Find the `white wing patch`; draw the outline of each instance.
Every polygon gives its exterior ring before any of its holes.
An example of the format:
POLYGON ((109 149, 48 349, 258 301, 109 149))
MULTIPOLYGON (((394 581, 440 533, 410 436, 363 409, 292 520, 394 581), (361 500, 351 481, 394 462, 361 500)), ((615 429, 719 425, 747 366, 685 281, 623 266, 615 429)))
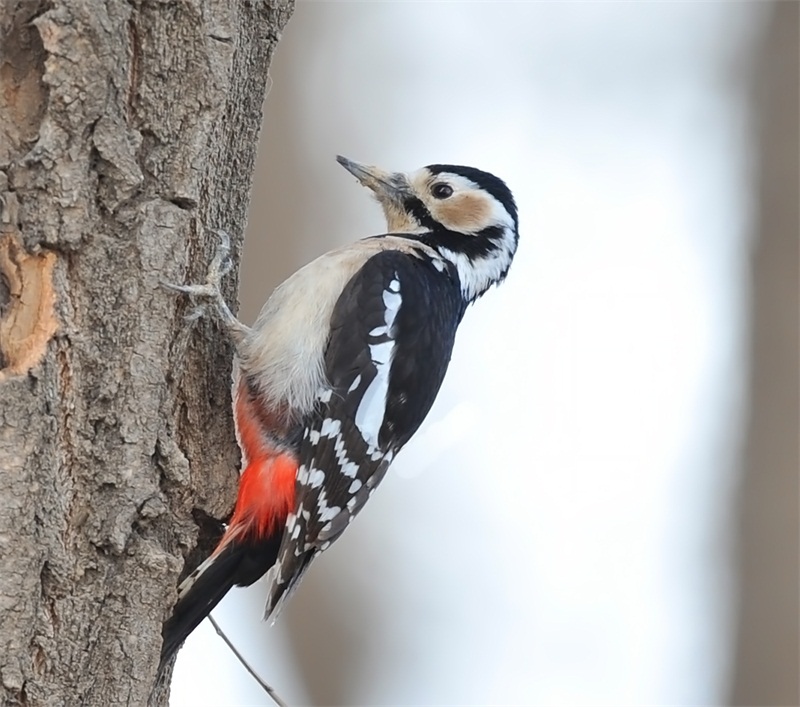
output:
POLYGON ((327 417, 323 422, 320 434, 324 437, 333 437, 338 435, 341 428, 341 422, 327 417))
MULTIPOLYGON (((318 500, 318 505, 319 513, 318 522, 324 523, 333 519, 341 512, 341 508, 337 506, 328 506, 325 497, 321 494, 318 500)), ((314 546, 310 545, 308 549, 314 546)))
POLYGON ((312 489, 321 487, 325 479, 325 474, 323 470, 319 469, 312 469, 309 473, 309 477, 308 484, 312 489))
POLYGON ((394 349, 393 330, 394 322, 402 302, 400 291, 400 283, 396 275, 383 293, 384 313, 384 326, 374 329, 370 332, 370 336, 390 336, 389 340, 369 345, 371 359, 377 370, 376 375, 367 388, 356 412, 355 423, 363 438, 370 448, 378 448, 378 436, 384 420, 391 364, 394 349))
POLYGON ((337 435, 336 441, 334 443, 334 451, 337 461, 340 466, 340 470, 343 475, 350 478, 355 478, 359 469, 359 465, 349 459, 346 453, 344 441, 341 435, 337 435))
POLYGON ((348 390, 348 394, 353 392, 359 385, 361 381, 361 374, 358 374, 351 385, 348 390))

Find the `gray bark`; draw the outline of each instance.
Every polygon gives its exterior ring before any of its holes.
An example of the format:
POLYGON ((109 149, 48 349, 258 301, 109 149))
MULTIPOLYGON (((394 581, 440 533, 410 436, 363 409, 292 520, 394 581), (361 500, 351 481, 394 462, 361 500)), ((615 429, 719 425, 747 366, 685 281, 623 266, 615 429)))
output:
MULTIPOLYGON (((175 587, 187 555, 214 535, 199 528, 194 518, 226 516, 234 499, 238 458, 230 415, 230 348, 213 321, 187 328, 183 318, 191 306, 160 286, 160 281, 201 281, 216 242, 205 226, 228 229, 239 252, 270 58, 292 8, 292 0, 60 0, 8 0, 0 9, 0 457, 0 702, 5 705, 166 705, 166 687, 154 688, 163 621, 175 599, 175 587)), ((236 290, 235 274, 226 281, 228 299, 236 290)))

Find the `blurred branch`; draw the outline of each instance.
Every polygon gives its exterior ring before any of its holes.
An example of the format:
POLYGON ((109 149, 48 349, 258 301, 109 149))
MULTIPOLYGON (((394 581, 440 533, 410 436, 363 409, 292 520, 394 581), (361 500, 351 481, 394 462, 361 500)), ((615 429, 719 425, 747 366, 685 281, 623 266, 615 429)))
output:
POLYGON ((770 19, 760 47, 751 98, 755 107, 757 160, 754 188, 758 199, 751 267, 752 286, 750 340, 749 410, 739 502, 738 561, 739 585, 738 630, 731 699, 733 705, 800 705, 798 690, 798 593, 798 521, 798 329, 798 233, 800 226, 798 207, 800 148, 798 137, 798 85, 798 29, 800 4, 775 1, 769 9, 770 19))
POLYGON ((286 703, 278 696, 275 690, 258 675, 254 668, 249 664, 223 631, 211 614, 209 614, 208 618, 217 633, 223 640, 239 661, 250 674, 259 684, 278 707, 288 707, 286 703))

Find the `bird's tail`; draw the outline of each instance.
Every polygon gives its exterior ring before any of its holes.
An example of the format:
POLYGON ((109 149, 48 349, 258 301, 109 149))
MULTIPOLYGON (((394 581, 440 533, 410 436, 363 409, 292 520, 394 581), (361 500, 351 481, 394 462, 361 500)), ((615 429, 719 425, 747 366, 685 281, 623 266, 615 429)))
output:
POLYGON ((286 519, 294 504, 295 482, 298 463, 296 455, 283 449, 256 445, 253 440, 259 432, 248 417, 238 428, 247 449, 257 450, 246 455, 250 460, 240 478, 236 505, 228 527, 216 550, 183 581, 178 590, 178 599, 171 617, 164 623, 161 669, 174 654, 186 638, 213 609, 233 586, 248 586, 265 574, 276 562, 286 519))
POLYGON ((164 624, 162 632, 163 640, 159 674, 190 634, 216 606, 233 586, 248 586, 257 580, 275 563, 280 543, 281 533, 275 533, 268 538, 259 540, 242 539, 220 544, 219 548, 184 580, 178 590, 179 597, 171 616, 164 624))

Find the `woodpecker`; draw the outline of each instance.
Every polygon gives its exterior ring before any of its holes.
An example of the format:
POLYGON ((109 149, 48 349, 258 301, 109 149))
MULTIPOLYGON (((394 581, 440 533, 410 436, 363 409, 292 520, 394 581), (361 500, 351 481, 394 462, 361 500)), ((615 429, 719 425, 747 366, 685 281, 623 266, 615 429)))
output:
POLYGON ((204 285, 172 286, 186 295, 210 299, 235 344, 236 356, 233 390, 233 409, 243 466, 233 515, 215 551, 181 582, 172 616, 164 623, 162 666, 233 586, 248 586, 267 573, 266 619, 275 616, 313 560, 339 537, 377 487, 395 456, 419 428, 434 402, 449 363, 457 329, 468 305, 506 277, 518 244, 518 214, 513 197, 503 180, 473 167, 433 164, 411 173, 391 173, 338 156, 337 161, 375 194, 387 220, 387 234, 369 237, 322 255, 277 286, 250 329, 234 318, 220 293, 219 282, 229 266, 227 241, 223 236, 204 285))

